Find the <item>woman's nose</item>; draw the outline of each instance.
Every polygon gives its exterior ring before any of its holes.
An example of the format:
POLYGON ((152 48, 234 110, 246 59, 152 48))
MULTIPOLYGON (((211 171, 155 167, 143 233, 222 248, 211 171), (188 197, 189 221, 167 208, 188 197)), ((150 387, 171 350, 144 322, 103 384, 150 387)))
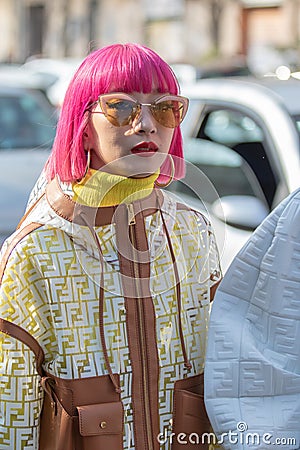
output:
POLYGON ((152 134, 157 132, 156 122, 150 110, 149 106, 145 106, 141 105, 139 113, 134 120, 132 125, 135 133, 144 134, 152 134))

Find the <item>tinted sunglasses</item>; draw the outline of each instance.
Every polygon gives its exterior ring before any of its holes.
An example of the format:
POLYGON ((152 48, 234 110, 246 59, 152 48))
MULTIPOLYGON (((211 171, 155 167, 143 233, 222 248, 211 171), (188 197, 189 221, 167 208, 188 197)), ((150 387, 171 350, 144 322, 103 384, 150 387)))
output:
POLYGON ((100 95, 97 101, 92 106, 98 102, 102 111, 95 111, 88 109, 91 112, 104 114, 108 121, 116 127, 120 127, 133 124, 134 119, 140 115, 142 106, 148 106, 153 116, 158 123, 169 128, 175 128, 181 123, 185 116, 187 111, 189 102, 187 98, 176 95, 164 95, 158 98, 152 103, 140 103, 133 97, 125 93, 112 93, 100 95))

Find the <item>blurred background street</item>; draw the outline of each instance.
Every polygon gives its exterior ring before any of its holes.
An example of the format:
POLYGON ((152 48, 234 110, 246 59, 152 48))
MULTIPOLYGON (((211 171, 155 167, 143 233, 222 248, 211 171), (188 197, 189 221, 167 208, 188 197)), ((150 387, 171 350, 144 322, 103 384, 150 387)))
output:
POLYGON ((23 213, 29 193, 51 149, 60 109, 69 80, 83 58, 94 49, 117 42, 137 42, 151 47, 171 64, 182 86, 182 93, 191 99, 191 106, 183 127, 186 158, 199 172, 188 171, 184 184, 172 184, 172 191, 183 197, 186 202, 206 211, 216 228, 225 271, 235 254, 256 227, 281 200, 300 185, 300 0, 49 0, 0 0, 0 25, 1 29, 0 52, 0 244, 15 228, 23 213), (203 181, 203 176, 207 177, 214 189, 209 190, 203 181))
POLYGON ((275 70, 281 65, 287 65, 291 70, 298 69, 300 25, 300 0, 85 0, 0 0, 0 9, 1 38, 0 47, 0 62, 23 63, 29 59, 40 57, 59 59, 67 57, 80 60, 93 49, 116 42, 139 42, 151 47, 170 63, 193 65, 194 69, 182 66, 181 74, 190 78, 218 74, 226 75, 253 72, 260 75, 275 70))

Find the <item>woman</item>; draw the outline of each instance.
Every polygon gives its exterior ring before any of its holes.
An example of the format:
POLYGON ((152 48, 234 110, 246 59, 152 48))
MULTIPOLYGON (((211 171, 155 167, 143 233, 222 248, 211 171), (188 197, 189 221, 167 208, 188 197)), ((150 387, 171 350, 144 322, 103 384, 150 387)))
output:
POLYGON ((206 418, 201 399, 203 365, 209 305, 220 277, 219 261, 212 231, 203 216, 178 203, 161 191, 160 187, 184 176, 184 166, 180 125, 188 106, 188 100, 178 95, 179 87, 171 68, 152 50, 137 44, 107 46, 89 55, 76 72, 65 96, 52 153, 30 200, 30 206, 17 231, 3 250, 3 273, 1 289, 1 358, 1 449, 122 449, 180 449, 179 434, 199 433, 206 418))

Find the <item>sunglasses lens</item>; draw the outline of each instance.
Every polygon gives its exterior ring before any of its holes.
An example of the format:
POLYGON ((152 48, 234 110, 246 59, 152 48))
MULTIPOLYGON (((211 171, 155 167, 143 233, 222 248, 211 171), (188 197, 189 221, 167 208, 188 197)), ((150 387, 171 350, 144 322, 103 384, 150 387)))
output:
POLYGON ((188 100, 183 97, 171 96, 164 96, 158 99, 156 103, 148 104, 140 103, 125 97, 126 94, 119 93, 121 94, 112 94, 104 95, 99 97, 100 106, 108 121, 112 124, 117 127, 127 126, 132 124, 136 116, 140 114, 142 105, 150 107, 151 112, 156 121, 162 125, 169 128, 175 128, 181 123, 187 110, 188 100))
POLYGON ((158 103, 152 106, 152 111, 153 115, 157 121, 162 125, 169 128, 175 128, 180 124, 183 119, 186 109, 183 101, 170 99, 171 100, 165 100, 158 103))
POLYGON ((102 102, 105 103, 101 105, 102 109, 105 114, 107 119, 115 126, 125 126, 129 124, 133 121, 135 114, 136 108, 136 104, 129 100, 121 99, 117 98, 113 98, 102 102))

